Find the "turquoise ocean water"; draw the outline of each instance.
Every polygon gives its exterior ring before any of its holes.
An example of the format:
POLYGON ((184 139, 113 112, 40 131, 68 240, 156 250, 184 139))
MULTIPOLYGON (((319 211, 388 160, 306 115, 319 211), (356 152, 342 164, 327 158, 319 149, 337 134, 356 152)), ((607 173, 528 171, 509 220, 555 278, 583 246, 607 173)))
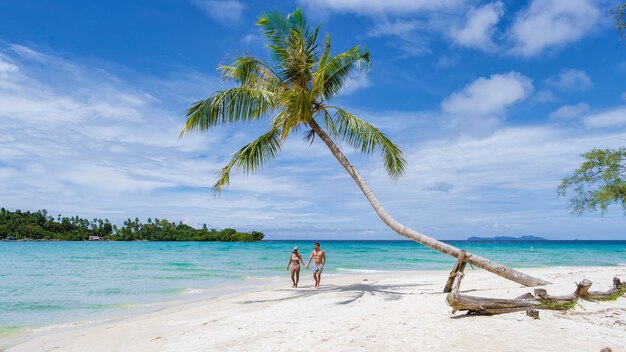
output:
MULTIPOLYGON (((220 287, 255 284, 257 279, 284 280, 286 285, 290 285, 286 266, 293 246, 298 245, 306 260, 312 248, 312 241, 266 241, 257 243, 145 242, 0 242, 0 337, 22 329, 82 320, 93 320, 135 312, 157 306, 159 302, 207 297, 216 292, 220 287)), ((514 267, 585 266, 626 266, 626 241, 483 242, 448 241, 453 245, 514 267)), ((321 243, 329 258, 324 274, 333 275, 362 272, 450 269, 455 260, 412 242, 402 241, 329 241, 321 243)), ((310 271, 304 271, 303 284, 308 283, 310 271)))

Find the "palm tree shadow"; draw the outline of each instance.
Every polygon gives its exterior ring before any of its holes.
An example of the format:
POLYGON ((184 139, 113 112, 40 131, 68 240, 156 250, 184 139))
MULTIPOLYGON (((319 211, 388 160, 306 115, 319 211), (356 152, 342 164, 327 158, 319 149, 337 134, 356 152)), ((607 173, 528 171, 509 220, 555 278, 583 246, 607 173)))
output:
POLYGON ((402 298, 402 296, 409 295, 423 294, 425 292, 414 292, 409 289, 419 286, 426 286, 426 284, 398 285, 381 285, 374 282, 368 282, 366 283, 358 283, 346 285, 329 285, 323 286, 318 289, 309 288, 293 290, 283 289, 276 291, 285 292, 293 293, 287 296, 278 298, 263 300, 258 300, 242 301, 238 303, 245 304, 275 302, 286 301, 296 299, 302 299, 312 297, 320 294, 333 293, 339 293, 350 296, 350 298, 335 303, 341 305, 349 304, 358 300, 367 294, 374 296, 378 295, 383 296, 385 300, 397 300, 402 298))

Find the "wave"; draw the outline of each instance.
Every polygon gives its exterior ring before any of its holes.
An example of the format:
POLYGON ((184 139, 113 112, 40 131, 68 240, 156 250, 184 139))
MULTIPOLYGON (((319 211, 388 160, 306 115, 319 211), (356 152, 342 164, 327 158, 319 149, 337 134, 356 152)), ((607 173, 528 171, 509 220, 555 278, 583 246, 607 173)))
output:
POLYGON ((166 289, 158 291, 162 294, 169 294, 184 295, 188 295, 195 294, 203 292, 203 290, 202 289, 194 288, 173 288, 169 289, 166 289))

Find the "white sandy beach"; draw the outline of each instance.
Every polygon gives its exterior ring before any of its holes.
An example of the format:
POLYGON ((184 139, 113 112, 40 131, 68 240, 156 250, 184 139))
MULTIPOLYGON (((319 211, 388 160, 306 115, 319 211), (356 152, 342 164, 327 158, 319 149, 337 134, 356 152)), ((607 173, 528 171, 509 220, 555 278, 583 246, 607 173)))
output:
MULTIPOLYGON (((493 316, 452 316, 441 291, 448 273, 443 271, 366 274, 325 278, 319 290, 313 289, 309 271, 304 271, 300 289, 291 289, 287 274, 283 285, 263 287, 257 290, 177 305, 154 313, 105 323, 53 330, 43 335, 25 335, 23 342, 10 348, 6 352, 67 351, 85 352, 110 351, 302 351, 313 350, 340 351, 600 351, 604 346, 616 351, 626 351, 626 297, 610 302, 581 302, 575 309, 565 312, 540 310, 540 320, 533 320, 522 312, 493 316)), ((614 275, 626 280, 626 267, 525 269, 525 271, 554 282, 546 288, 551 295, 570 294, 578 281, 586 277, 594 282, 591 290, 606 290, 614 275)), ((513 298, 531 290, 481 270, 472 271, 469 267, 460 290, 473 295, 506 298, 513 298)))

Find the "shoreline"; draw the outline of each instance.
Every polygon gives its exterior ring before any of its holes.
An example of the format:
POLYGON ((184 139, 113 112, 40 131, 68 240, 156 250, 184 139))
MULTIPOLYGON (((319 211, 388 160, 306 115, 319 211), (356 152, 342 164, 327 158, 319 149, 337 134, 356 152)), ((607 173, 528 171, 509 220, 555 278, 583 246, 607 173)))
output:
POLYGON ((91 327, 95 327, 104 324, 113 323, 127 319, 139 317, 159 312, 168 309, 186 305, 239 294, 258 290, 264 286, 261 282, 267 280, 272 281, 276 278, 264 278, 239 281, 226 282, 215 287, 205 288, 201 288, 202 292, 197 296, 185 297, 185 294, 180 294, 169 300, 150 302, 132 304, 134 310, 119 310, 107 312, 103 311, 96 314, 90 319, 82 319, 46 324, 27 326, 15 326, 16 330, 15 332, 0 335, 0 352, 3 352, 15 345, 32 338, 64 331, 68 329, 91 327))
MULTIPOLYGON (((287 351, 300 345, 286 342, 281 338, 288 336, 297 341, 306 341, 312 326, 324 326, 323 331, 314 330, 330 341, 340 339, 354 331, 349 329, 339 336, 335 336, 336 329, 325 329, 340 317, 347 325, 356 324, 358 330, 368 330, 372 336, 381 334, 379 328, 367 329, 372 315, 380 321, 399 329, 398 336, 406 336, 407 319, 414 323, 423 317, 441 330, 447 330, 459 321, 467 321, 466 328, 473 324, 491 326, 496 322, 517 322, 519 329, 535 327, 549 321, 569 322, 570 329, 579 330, 583 340, 600 342, 589 337, 589 330, 609 337, 605 345, 614 348, 626 345, 626 336, 610 333, 615 330, 623 333, 626 328, 626 297, 613 302, 583 302, 571 312, 541 311, 541 319, 537 321, 525 319, 522 312, 489 317, 451 318, 441 290, 449 271, 445 270, 401 271, 377 273, 352 273, 324 277, 321 290, 312 289, 309 275, 301 276, 301 289, 288 289, 289 280, 286 275, 284 282, 261 282, 246 289, 214 296, 176 302, 155 311, 122 318, 91 323, 68 323, 62 328, 51 328, 43 332, 30 332, 17 334, 10 345, 5 340, 0 348, 8 352, 41 351, 54 346, 56 351, 118 351, 167 350, 173 344, 181 350, 197 351, 215 348, 237 349, 241 339, 246 340, 249 333, 240 329, 238 322, 266 337, 269 342, 258 350, 275 349, 287 343, 287 351), (103 349, 97 341, 107 341, 113 337, 120 342, 103 349), (612 326, 606 318, 594 313, 611 311, 612 326), (290 311, 303 318, 303 322, 284 314, 290 311), (408 309, 416 310, 405 319, 401 317, 408 309), (285 330, 280 316, 291 321, 285 330), (309 303, 317 306, 315 313, 308 310, 309 303), (173 329, 164 329, 164 321, 169 322, 173 329), (414 301, 404 308, 401 301, 414 301), (370 313, 370 307, 378 307, 376 311, 370 313), (200 341, 197 345, 189 344, 193 341, 200 341), (212 329, 203 329, 210 324, 212 329)), ((588 278, 594 282, 593 289, 605 289, 614 275, 626 280, 626 266, 597 267, 567 267, 527 268, 523 270, 548 279, 554 283, 546 287, 552 295, 570 294, 573 288, 572 282, 588 278)), ((490 297, 511 298, 531 290, 481 270, 469 271, 463 283, 462 291, 479 291, 471 294, 490 297)), ((392 332, 386 332, 389 336, 375 339, 362 347, 357 340, 326 346, 337 350, 348 350, 372 347, 392 348, 395 340, 392 332)), ((430 339, 429 333, 422 328, 419 338, 430 339)), ((415 349, 420 345, 395 345, 401 351, 411 346, 415 349)), ((500 332, 512 339, 515 331, 500 332)), ((442 349, 435 341, 431 341, 434 349, 442 349)), ((562 331, 558 324, 550 328, 562 331)), ((496 350, 506 350, 506 343, 496 350)), ((549 346, 537 350, 551 351, 549 346)), ((516 346, 514 351, 524 347, 516 346)))
MULTIPOLYGON (((40 324, 4 327, 16 329, 15 332, 0 334, 0 352, 12 345, 4 343, 3 339, 13 339, 17 336, 29 335, 43 331, 56 331, 64 329, 68 326, 79 327, 111 322, 146 315, 166 309, 191 303, 225 297, 233 294, 257 292, 267 288, 277 288, 290 284, 287 272, 280 276, 272 276, 226 281, 214 286, 198 288, 185 288, 180 290, 201 291, 200 293, 180 293, 176 295, 169 295, 167 299, 160 301, 139 302, 123 304, 132 307, 128 310, 101 311, 89 318, 40 324)), ((325 281, 340 278, 350 278, 365 275, 373 276, 377 275, 388 276, 415 274, 440 275, 447 278, 450 270, 436 269, 412 270, 384 270, 340 268, 325 272, 325 281)), ((609 266, 604 265, 596 266, 540 266, 515 268, 516 270, 527 271, 547 269, 580 270, 598 268, 602 269, 617 268, 626 268, 626 264, 620 264, 609 266)), ((301 277, 301 282, 307 280, 309 272, 305 272, 301 277)), ((483 271, 477 267, 476 270, 483 271)))

